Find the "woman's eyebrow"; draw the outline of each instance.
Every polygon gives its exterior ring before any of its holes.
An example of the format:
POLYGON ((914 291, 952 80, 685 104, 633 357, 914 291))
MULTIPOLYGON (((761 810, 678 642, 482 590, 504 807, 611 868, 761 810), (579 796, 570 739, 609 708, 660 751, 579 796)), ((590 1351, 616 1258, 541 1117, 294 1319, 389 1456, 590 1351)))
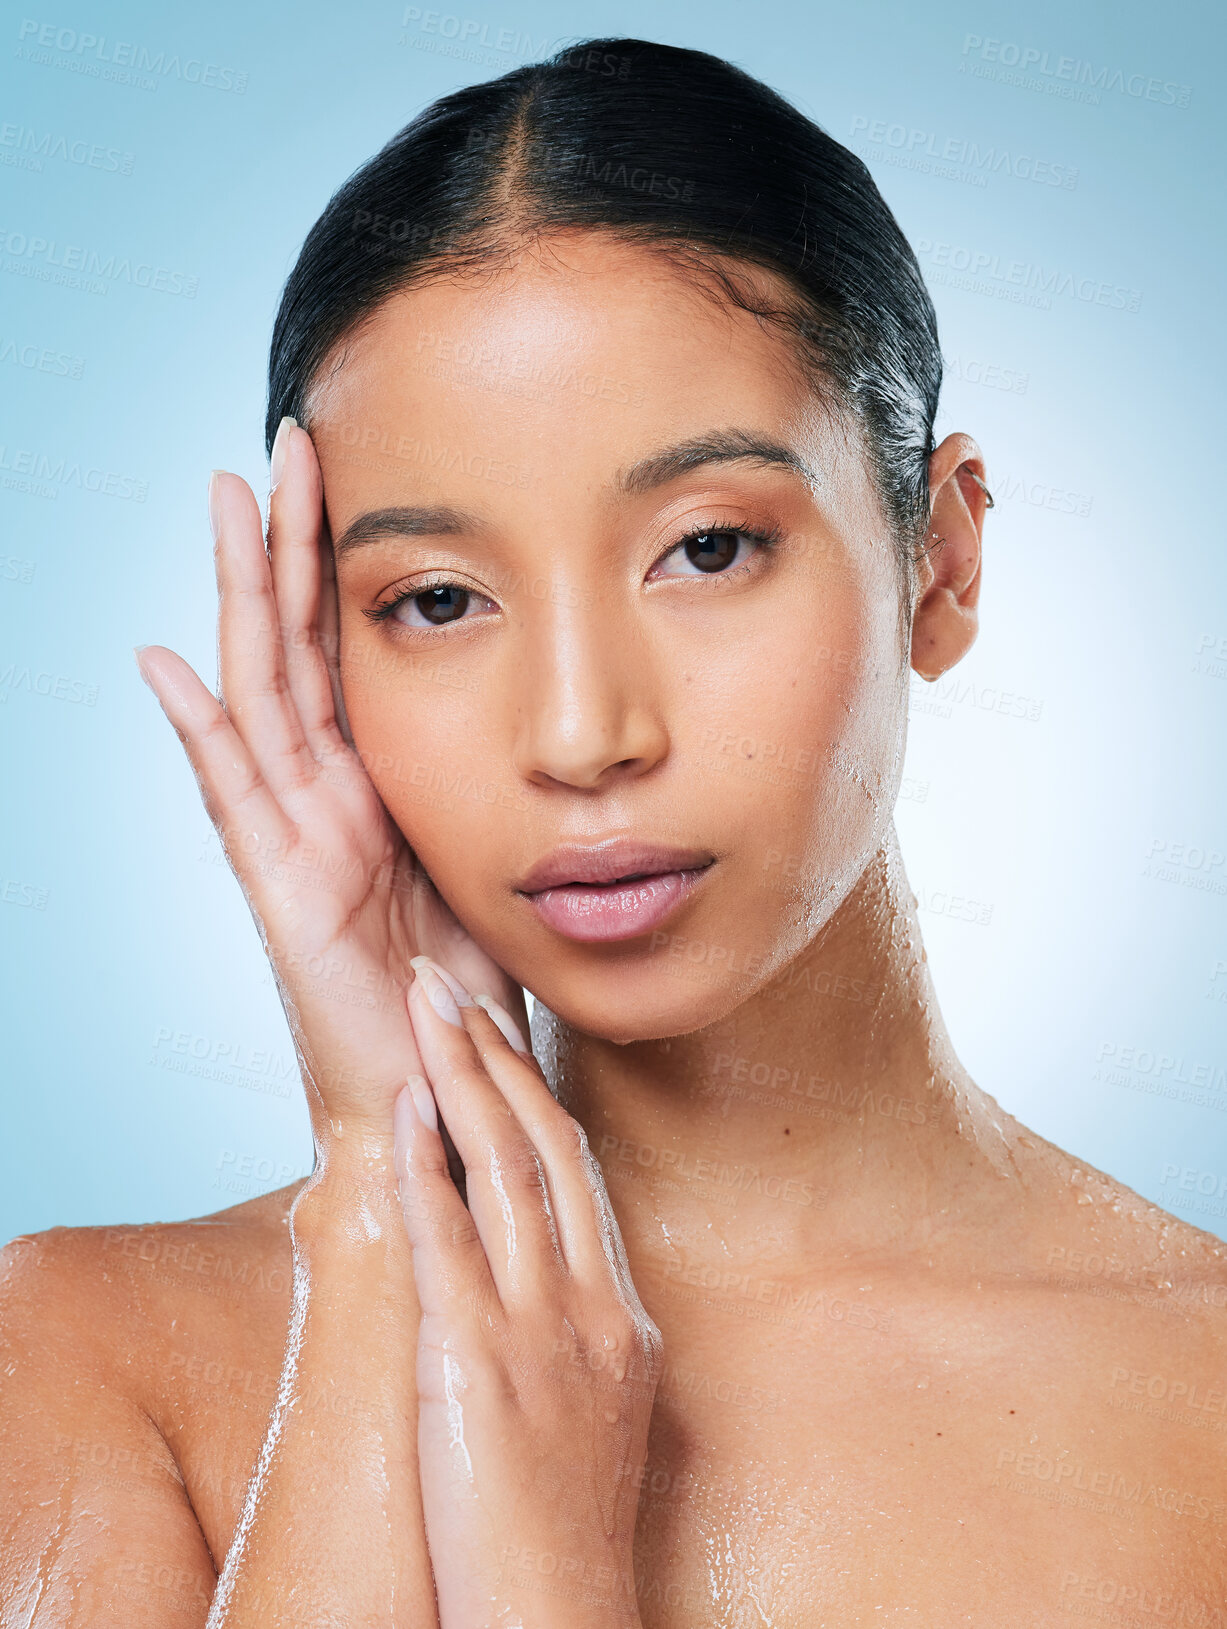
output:
MULTIPOLYGON (((642 495, 706 464, 751 460, 764 465, 788 468, 813 485, 819 479, 795 450, 767 435, 743 429, 732 429, 705 433, 646 456, 616 473, 611 483, 613 490, 621 495, 642 495)), ((488 524, 478 515, 449 506, 394 506, 359 514, 332 545, 336 559, 365 544, 395 537, 473 534, 488 524)))
POLYGON ((766 434, 737 428, 708 432, 649 455, 617 473, 612 484, 617 493, 641 495, 705 464, 747 460, 787 468, 799 474, 810 484, 819 484, 818 476, 794 449, 766 434))
POLYGON ((395 506, 363 513, 356 517, 333 544, 334 559, 366 544, 393 537, 414 536, 457 535, 481 529, 484 523, 478 516, 447 506, 395 506))

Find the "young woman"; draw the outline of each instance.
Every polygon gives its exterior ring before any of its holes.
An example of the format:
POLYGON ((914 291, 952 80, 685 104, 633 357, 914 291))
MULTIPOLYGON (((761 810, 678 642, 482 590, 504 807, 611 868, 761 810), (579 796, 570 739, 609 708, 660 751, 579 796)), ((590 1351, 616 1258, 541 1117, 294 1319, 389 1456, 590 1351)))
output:
POLYGON ((397 1625, 397 1629, 1006 1624, 1227 1621, 1227 1265, 1221 1245, 1020 1127, 961 1067, 942 1024, 893 827, 912 671, 936 679, 975 639, 987 475, 968 435, 931 439, 941 372, 934 314, 911 251, 861 163, 771 91, 716 57, 636 40, 601 40, 438 101, 343 186, 310 234, 285 292, 271 345, 268 543, 253 491, 223 471, 209 485, 220 595, 220 699, 170 650, 146 646, 138 660, 187 753, 269 953, 300 1060, 319 1157, 307 1182, 192 1223, 54 1231, 9 1246, 4 1283, 3 1623, 17 1625, 397 1625))

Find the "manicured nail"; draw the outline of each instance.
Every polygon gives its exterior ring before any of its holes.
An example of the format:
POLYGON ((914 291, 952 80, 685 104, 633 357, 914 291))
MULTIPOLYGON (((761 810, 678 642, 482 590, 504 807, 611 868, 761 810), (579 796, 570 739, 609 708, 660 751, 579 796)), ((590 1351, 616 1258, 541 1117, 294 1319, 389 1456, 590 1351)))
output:
POLYGON ((475 1004, 473 999, 460 981, 440 964, 427 957, 419 957, 411 960, 411 965, 416 968, 419 962, 426 962, 449 988, 460 1007, 471 1006, 475 1004))
POLYGON ((270 456, 270 490, 276 487, 281 478, 288 446, 290 430, 298 425, 295 418, 287 415, 282 418, 278 426, 270 456))
POLYGON ((223 472, 217 468, 210 472, 208 491, 208 503, 210 523, 214 540, 217 541, 219 534, 219 513, 218 476, 223 472))
POLYGON ((421 1122, 432 1130, 438 1130, 438 1119, 435 1098, 426 1078, 420 1075, 412 1075, 407 1078, 407 1083, 414 1107, 421 1122))
POLYGON ((429 958, 419 957, 412 960, 412 966, 430 1005, 439 1016, 454 1026, 464 1028, 459 1009, 450 989, 440 975, 441 971, 429 958))
POLYGON ((479 994, 474 999, 477 1004, 487 1011, 511 1046, 516 1050, 526 1054, 531 1053, 531 1048, 525 1041, 519 1028, 509 1013, 493 998, 487 994, 479 994))

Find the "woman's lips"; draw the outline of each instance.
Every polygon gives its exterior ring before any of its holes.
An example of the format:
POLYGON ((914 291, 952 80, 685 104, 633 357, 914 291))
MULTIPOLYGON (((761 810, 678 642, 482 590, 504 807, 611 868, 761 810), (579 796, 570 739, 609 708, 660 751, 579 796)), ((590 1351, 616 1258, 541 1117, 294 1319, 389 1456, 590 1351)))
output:
POLYGON ((614 941, 634 937, 657 927, 679 906, 710 867, 711 862, 702 866, 653 874, 605 884, 564 884, 523 895, 546 924, 566 937, 583 942, 614 941))

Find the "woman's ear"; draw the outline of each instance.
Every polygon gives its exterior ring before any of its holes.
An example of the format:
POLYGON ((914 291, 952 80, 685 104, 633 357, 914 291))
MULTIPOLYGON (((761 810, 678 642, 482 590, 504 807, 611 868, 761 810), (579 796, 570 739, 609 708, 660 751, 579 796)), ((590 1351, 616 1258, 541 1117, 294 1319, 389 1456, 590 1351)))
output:
POLYGON ((933 682, 963 657, 978 633, 982 521, 990 500, 983 485, 985 474, 981 450, 971 437, 958 432, 947 436, 931 455, 929 462, 931 509, 929 526, 917 567, 917 591, 912 623, 911 666, 920 677, 933 682))

